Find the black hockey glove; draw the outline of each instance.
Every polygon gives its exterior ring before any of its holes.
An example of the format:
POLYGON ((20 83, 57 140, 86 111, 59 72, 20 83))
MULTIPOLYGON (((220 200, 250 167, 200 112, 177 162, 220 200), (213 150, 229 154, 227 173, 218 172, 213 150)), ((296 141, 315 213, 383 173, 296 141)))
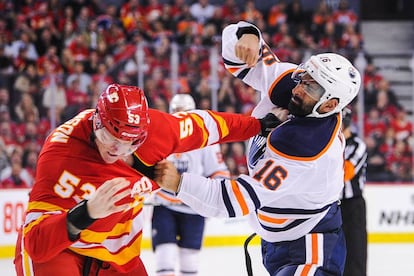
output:
POLYGON ((83 200, 71 209, 68 212, 66 221, 67 223, 67 229, 70 241, 76 241, 79 237, 80 232, 85 229, 93 223, 96 219, 91 218, 88 212, 86 202, 87 204, 87 200, 83 200))
POLYGON ((261 130, 259 134, 260 136, 267 137, 272 130, 282 123, 282 121, 277 118, 277 116, 272 113, 268 113, 266 116, 260 119, 259 119, 261 127, 261 130))

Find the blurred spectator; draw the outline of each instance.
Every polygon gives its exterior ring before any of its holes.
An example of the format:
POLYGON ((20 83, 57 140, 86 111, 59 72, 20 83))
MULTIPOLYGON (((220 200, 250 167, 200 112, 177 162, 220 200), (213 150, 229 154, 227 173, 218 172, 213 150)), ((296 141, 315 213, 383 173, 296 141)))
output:
POLYGON ((390 156, 386 159, 390 170, 396 178, 397 181, 412 181, 412 169, 413 165, 412 158, 412 151, 408 145, 407 141, 400 140, 396 140, 395 144, 390 156))
POLYGON ((215 11, 215 7, 209 3, 209 0, 196 0, 190 7, 190 12, 192 16, 196 19, 198 23, 202 24, 206 23, 209 19, 213 17, 215 11))
POLYGON ((364 103, 366 108, 368 108, 374 105, 376 100, 376 92, 378 87, 378 83, 383 79, 383 76, 377 72, 377 70, 375 66, 372 62, 369 61, 366 66, 365 69, 363 81, 364 95, 364 103))
POLYGON ((26 169, 33 179, 35 179, 36 168, 38 157, 39 152, 37 150, 29 149, 26 149, 23 154, 23 162, 22 162, 24 169, 26 169))
POLYGON ((285 11, 286 7, 286 2, 282 1, 271 6, 270 10, 267 15, 266 18, 267 25, 266 30, 266 32, 270 33, 274 33, 278 30, 280 25, 286 23, 287 21, 287 16, 285 11))
POLYGON ((344 26, 349 24, 354 25, 356 25, 358 21, 358 18, 354 11, 350 9, 349 2, 346 0, 340 0, 338 6, 337 11, 336 9, 333 13, 333 19, 336 24, 342 25, 344 26))
POLYGON ((319 34, 327 31, 325 26, 329 23, 332 23, 333 28, 335 27, 332 16, 332 11, 325 0, 320 0, 314 12, 313 11, 311 22, 312 20, 311 26, 311 30, 313 35, 318 42, 319 38, 319 34))
POLYGON ((80 82, 78 78, 73 78, 71 82, 69 84, 66 90, 67 99, 67 103, 68 107, 63 114, 65 118, 70 118, 67 116, 73 115, 73 116, 80 112, 82 110, 90 107, 89 103, 90 99, 87 93, 83 91, 81 91, 80 86, 80 82))
POLYGON ((9 91, 4 87, 0 87, 0 107, 5 107, 8 111, 10 100, 9 91))
POLYGON ((260 19, 263 19, 263 15, 262 12, 255 7, 255 1, 249 0, 247 0, 245 3, 243 11, 241 13, 240 17, 242 20, 250 22, 254 24, 257 24, 260 19))
POLYGON ((396 140, 398 140, 402 141, 403 140, 408 141, 409 137, 413 135, 413 125, 409 120, 407 116, 407 113, 405 109, 401 107, 401 108, 398 109, 397 114, 391 121, 390 123, 390 127, 394 130, 396 140))
POLYGON ((368 157, 367 162, 367 181, 379 182, 383 182, 394 181, 395 179, 392 173, 388 169, 386 160, 384 155, 380 153, 378 148, 378 144, 372 136, 366 136, 364 140, 367 146, 368 157))
POLYGON ((337 51, 338 47, 339 47, 338 43, 338 39, 335 25, 332 21, 328 21, 324 26, 323 32, 317 35, 317 39, 316 41, 321 49, 325 49, 328 51, 333 51, 333 52, 337 51))
POLYGON ((4 188, 9 187, 7 188, 12 188, 14 183, 23 188, 30 187, 33 181, 32 177, 28 171, 22 167, 23 157, 23 151, 22 147, 17 147, 10 153, 10 164, 0 172, 0 180, 4 188))
POLYGON ((4 179, 0 182, 0 188, 8 189, 17 188, 30 188, 30 185, 23 179, 22 179, 21 175, 24 169, 22 167, 21 163, 16 162, 11 164, 11 169, 10 176, 4 179))
POLYGON ((287 22, 290 26, 290 28, 294 33, 301 29, 305 27, 308 28, 310 24, 310 21, 309 14, 303 9, 302 4, 300 0, 294 0, 290 1, 286 8, 287 22))
POLYGON ((67 99, 66 90, 62 76, 57 76, 54 85, 50 84, 46 89, 43 94, 43 96, 42 103, 44 108, 46 108, 46 112, 50 111, 52 107, 54 108, 56 113, 58 122, 60 121, 60 116, 67 105, 67 99))
POLYGON ((230 74, 225 74, 227 75, 222 78, 222 80, 219 91, 218 92, 218 107, 219 111, 224 111, 227 105, 228 106, 235 106, 238 104, 238 100, 235 94, 232 86, 231 83, 233 79, 230 74))
POLYGON ((24 93, 21 95, 21 99, 19 102, 15 107, 15 112, 17 116, 17 120, 20 122, 25 122, 29 116, 33 114, 37 121, 40 117, 39 116, 39 111, 33 100, 32 96, 28 93, 24 93))
MULTIPOLYGON (((3 136, 0 136, 0 172, 4 169, 10 165, 8 155, 7 149, 3 139, 3 136)), ((1 125, 1 121, 0 123, 1 125)), ((1 128, 0 130, 1 132, 1 128)))
POLYGON ((236 143, 231 143, 231 158, 234 160, 237 174, 248 174, 247 166, 247 162, 245 152, 245 144, 242 142, 234 142, 236 143))
MULTIPOLYGON (((378 90, 377 93, 375 107, 379 110, 380 114, 380 116, 384 119, 387 124, 389 124, 393 118, 397 115, 397 111, 399 107, 399 104, 394 100, 393 99, 395 95, 394 95, 393 91, 385 89, 383 90, 378 90)), ((387 81, 383 80, 381 82, 385 82, 389 83, 387 81)))
POLYGON ((364 122, 364 130, 365 137, 371 137, 377 141, 377 142, 382 140, 386 131, 387 127, 387 125, 385 121, 381 116, 380 112, 377 108, 373 107, 373 108, 369 109, 365 119, 364 122))
POLYGON ((36 67, 35 63, 29 63, 24 69, 23 71, 18 74, 13 86, 14 93, 10 94, 11 98, 10 99, 12 105, 16 105, 21 100, 22 94, 30 94, 32 97, 35 104, 37 105, 41 103, 40 86, 40 81, 36 67))
MULTIPOLYGON (((0 42, 0 74, 10 74, 14 72, 13 61, 13 60, 10 56, 6 54, 5 49, 6 46, 0 42)), ((4 84, 0 82, 0 85, 4 84)))
POLYGON ((38 56, 37 50, 36 49, 33 43, 31 38, 31 34, 28 32, 24 32, 24 31, 20 33, 20 39, 16 40, 14 40, 11 44, 11 45, 6 46, 5 50, 6 54, 7 55, 11 56, 16 59, 17 58, 21 55, 22 51, 26 51, 25 57, 29 60, 33 61, 37 60, 38 56))
POLYGON ((90 86, 92 82, 91 76, 84 71, 84 66, 83 62, 79 61, 76 61, 74 65, 74 72, 69 75, 66 81, 66 86, 71 86, 71 85, 75 79, 78 81, 78 88, 77 86, 78 92, 80 92, 86 94, 90 91, 90 86))
MULTIPOLYGON (((67 105, 62 115, 62 120, 81 109, 94 107, 101 84, 114 81, 136 86, 143 72, 144 88, 152 105, 162 106, 162 102, 169 99, 173 92, 191 92, 200 108, 211 108, 212 84, 210 77, 210 45, 221 48, 216 36, 221 33, 223 26, 243 19, 254 23, 266 31, 263 35, 279 59, 299 64, 303 58, 321 50, 344 53, 351 58, 362 49, 363 41, 359 28, 358 17, 346 0, 334 1, 321 0, 314 11, 304 10, 300 0, 277 1, 266 10, 258 9, 257 1, 226 0, 216 5, 207 0, 187 1, 183 0, 165 1, 156 0, 96 1, 31 1, 6 1, 0 10, 5 16, 0 19, 0 87, 5 87, 9 98, 7 111, 0 102, 0 119, 5 122, 1 128, 5 135, 1 137, 10 149, 20 142, 34 149, 39 146, 34 141, 24 142, 25 124, 20 123, 21 115, 16 114, 15 107, 20 104, 24 94, 30 94, 36 111, 27 113, 25 118, 36 118, 39 137, 45 137, 51 125, 50 102, 50 76, 62 73, 64 81, 61 90, 66 89, 67 105), (172 42, 178 42, 178 83, 173 85, 171 75, 172 42), (136 63, 137 44, 144 45, 144 60, 136 63), (79 78, 79 71, 89 80, 85 86, 84 77, 79 78), (196 7, 209 13, 194 12, 196 7)), ((364 73, 365 115, 364 122, 368 139, 373 139, 373 154, 368 166, 374 165, 371 171, 383 169, 389 171, 393 159, 388 159, 397 138, 413 144, 412 126, 406 124, 407 116, 399 113, 400 105, 388 82, 378 72, 367 54, 368 64, 364 73), (372 106, 376 108, 378 114, 370 114, 372 106)), ((248 113, 256 99, 254 90, 248 89, 236 79, 231 82, 225 78, 227 73, 219 64, 218 110, 248 113)), ((393 179, 392 172, 384 172, 384 179, 393 179)), ((64 101, 57 100, 58 106, 61 102, 63 109, 64 101)), ((379 179, 381 175, 369 175, 379 179)))

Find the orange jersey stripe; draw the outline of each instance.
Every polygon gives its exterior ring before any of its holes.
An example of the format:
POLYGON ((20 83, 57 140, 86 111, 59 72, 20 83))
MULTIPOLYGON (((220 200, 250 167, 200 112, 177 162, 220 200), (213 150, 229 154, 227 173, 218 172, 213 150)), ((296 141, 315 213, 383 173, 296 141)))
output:
POLYGON ((231 180, 232 189, 234 194, 235 195, 238 202, 242 210, 242 214, 244 215, 248 214, 248 209, 247 204, 238 186, 236 181, 235 180, 231 180))
POLYGON ((277 224, 281 224, 285 223, 288 219, 284 219, 272 218, 259 213, 258 214, 258 218, 263 221, 269 222, 277 224))

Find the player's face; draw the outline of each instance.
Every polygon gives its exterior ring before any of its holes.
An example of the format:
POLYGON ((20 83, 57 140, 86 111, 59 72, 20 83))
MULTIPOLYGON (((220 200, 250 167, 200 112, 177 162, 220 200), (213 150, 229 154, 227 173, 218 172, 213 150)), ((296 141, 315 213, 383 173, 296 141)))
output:
POLYGON ((130 155, 137 150, 138 146, 134 145, 134 141, 126 141, 119 139, 115 137, 104 127, 95 130, 95 134, 96 138, 95 141, 99 152, 101 156, 106 163, 113 163, 120 159, 124 159, 125 157, 130 155))
POLYGON ((292 91, 292 97, 288 106, 289 112, 294 115, 302 117, 306 116, 311 113, 315 105, 319 100, 324 93, 324 89, 314 80, 306 73, 305 73, 298 76, 292 77, 297 83, 296 87, 292 91))

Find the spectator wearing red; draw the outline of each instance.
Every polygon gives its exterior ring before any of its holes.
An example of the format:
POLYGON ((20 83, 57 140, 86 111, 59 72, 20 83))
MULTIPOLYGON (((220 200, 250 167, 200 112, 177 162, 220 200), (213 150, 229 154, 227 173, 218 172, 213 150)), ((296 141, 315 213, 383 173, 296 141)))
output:
POLYGON ((225 0, 223 4, 221 5, 222 13, 223 18, 227 20, 228 23, 235 22, 236 22, 242 19, 240 18, 241 14, 240 9, 238 6, 235 0, 225 0))
POLYGON ((350 9, 349 2, 346 0, 340 0, 338 5, 338 9, 333 12, 333 19, 336 24, 343 25, 349 25, 347 24, 356 25, 358 22, 358 18, 356 14, 353 10, 350 9))
POLYGON ((403 140, 407 141, 413 134, 413 126, 412 124, 407 117, 407 113, 405 109, 403 108, 399 108, 395 117, 391 121, 390 126, 394 131, 396 140, 403 140))
POLYGON ((16 162, 11 164, 11 175, 4 179, 0 182, 0 188, 5 189, 26 188, 30 188, 30 186, 26 181, 21 178, 21 174, 23 170, 22 166, 20 163, 16 162))
POLYGON ((413 165, 412 158, 412 152, 407 142, 400 140, 396 140, 393 150, 391 154, 387 159, 387 165, 390 171, 396 176, 397 180, 402 181, 410 181, 413 179, 411 174, 413 165))
POLYGON ((372 137, 376 139, 377 141, 382 139, 387 128, 387 124, 386 123, 382 117, 380 112, 377 108, 373 107, 367 112, 364 122, 364 128, 365 132, 364 133, 366 137, 372 137))
POLYGON ((32 12, 32 16, 29 16, 30 20, 30 26, 32 30, 37 31, 44 28, 50 28, 51 25, 54 24, 54 18, 52 12, 49 11, 49 2, 47 1, 32 1, 34 2, 34 6, 32 12))
POLYGON ((73 40, 69 43, 68 48, 70 51, 73 58, 77 61, 84 61, 88 58, 89 54, 89 48, 87 42, 82 33, 77 33, 79 34, 76 34, 73 40))

